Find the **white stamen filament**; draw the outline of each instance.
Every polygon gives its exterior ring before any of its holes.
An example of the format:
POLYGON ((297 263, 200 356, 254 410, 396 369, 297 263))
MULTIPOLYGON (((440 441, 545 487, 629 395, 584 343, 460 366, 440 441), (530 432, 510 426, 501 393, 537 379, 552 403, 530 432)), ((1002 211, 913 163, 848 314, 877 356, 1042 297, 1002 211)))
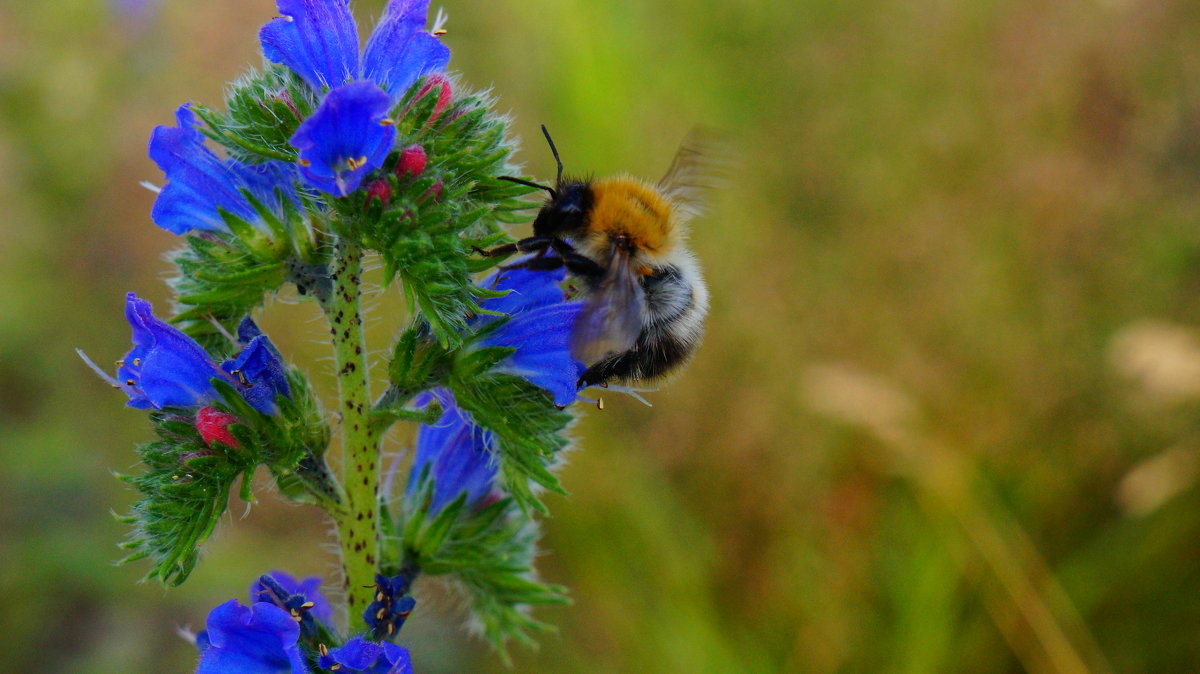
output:
POLYGON ((209 315, 206 318, 215 328, 220 334, 226 338, 236 347, 240 346, 239 340, 233 335, 219 322, 213 316, 209 315))
POLYGON ((102 369, 89 358, 82 350, 77 348, 76 351, 83 361, 102 379, 114 387, 124 389, 125 385, 117 380, 102 369))
POLYGON ((617 384, 609 384, 606 389, 612 391, 626 394, 642 403, 648 407, 654 406, 639 393, 643 392, 654 392, 658 389, 640 388, 635 388, 617 384))
POLYGON ((443 7, 439 7, 435 16, 434 24, 430 31, 430 32, 435 34, 439 31, 443 31, 445 30, 444 26, 448 20, 448 14, 443 7))

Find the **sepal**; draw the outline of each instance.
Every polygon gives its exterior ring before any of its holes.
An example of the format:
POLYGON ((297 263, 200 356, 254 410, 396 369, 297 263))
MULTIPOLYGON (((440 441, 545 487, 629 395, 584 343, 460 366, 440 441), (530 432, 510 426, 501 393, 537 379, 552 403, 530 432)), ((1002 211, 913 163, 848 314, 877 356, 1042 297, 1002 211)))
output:
MULTIPOLYGON (((229 447, 221 443, 206 444, 196 429, 192 411, 170 408, 150 415, 160 440, 140 445, 136 450, 146 470, 142 475, 121 477, 140 491, 142 496, 133 506, 130 515, 120 520, 133 525, 133 532, 121 548, 132 551, 121 563, 149 557, 153 565, 147 578, 156 578, 166 585, 179 585, 188 577, 197 562, 199 548, 211 533, 225 510, 230 491, 235 481, 255 465, 254 452, 229 447)), ((245 427, 233 424, 228 430, 241 441, 245 436, 245 427)))
POLYGON ((430 470, 418 475, 417 483, 401 503, 396 518, 396 544, 400 547, 391 554, 428 575, 449 577, 461 585, 469 599, 471 613, 489 643, 508 664, 507 642, 513 639, 533 647, 532 634, 553 631, 553 627, 530 616, 530 609, 536 606, 570 603, 564 587, 540 582, 532 569, 540 533, 536 523, 509 497, 468 508, 465 493, 436 512, 430 509, 434 491, 430 470))
POLYGON ((262 71, 251 70, 234 82, 226 95, 227 111, 221 112, 201 106, 193 106, 194 111, 207 125, 207 135, 228 150, 231 155, 249 163, 258 163, 270 158, 294 164, 297 153, 288 141, 304 118, 309 117, 315 109, 317 102, 310 88, 288 68, 269 63, 262 71))
POLYGON ((537 496, 535 485, 560 494, 567 493, 551 470, 556 465, 558 454, 569 444, 563 433, 571 419, 570 415, 556 407, 544 390, 517 376, 501 374, 488 374, 483 376, 463 377, 457 373, 447 381, 458 405, 468 412, 477 424, 495 435, 502 486, 525 511, 548 512, 537 496))
POLYGON ((277 291, 287 282, 318 298, 329 289, 326 259, 320 252, 325 235, 301 210, 285 198, 282 218, 272 215, 271 225, 264 225, 273 231, 281 227, 287 231, 286 236, 277 238, 259 228, 229 214, 223 213, 232 231, 228 234, 188 235, 185 245, 171 256, 180 274, 171 280, 181 310, 172 320, 180 329, 209 349, 214 350, 228 342, 218 324, 226 332, 232 331, 240 320, 263 302, 266 296, 277 291))

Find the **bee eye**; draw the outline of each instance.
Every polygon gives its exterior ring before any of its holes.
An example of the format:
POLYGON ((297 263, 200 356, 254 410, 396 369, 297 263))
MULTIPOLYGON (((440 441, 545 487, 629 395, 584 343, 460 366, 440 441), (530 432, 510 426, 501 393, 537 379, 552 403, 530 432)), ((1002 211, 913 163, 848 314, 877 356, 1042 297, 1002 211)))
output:
POLYGON ((581 207, 575 204, 569 204, 563 206, 559 209, 561 213, 566 214, 578 214, 582 212, 581 207))

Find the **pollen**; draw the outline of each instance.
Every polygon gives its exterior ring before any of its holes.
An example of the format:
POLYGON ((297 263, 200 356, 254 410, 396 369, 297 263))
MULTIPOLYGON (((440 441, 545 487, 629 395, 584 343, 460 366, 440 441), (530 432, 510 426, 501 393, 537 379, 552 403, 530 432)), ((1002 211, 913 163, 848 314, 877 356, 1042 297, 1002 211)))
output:
POLYGON ((125 384, 128 386, 134 386, 135 384, 135 380, 131 378, 125 380, 125 384))
POLYGON ((300 158, 297 163, 303 167, 308 167, 313 163, 309 160, 304 158, 300 158))
POLYGON ((358 158, 350 158, 346 159, 346 163, 347 167, 351 170, 356 170, 366 164, 368 160, 367 156, 362 156, 358 158))
POLYGON ((389 126, 393 126, 397 123, 395 121, 389 118, 385 118, 380 120, 379 124, 386 127, 389 126))
POLYGON ((141 359, 139 358, 134 358, 133 361, 133 365, 136 367, 140 367, 141 363, 141 359))
POLYGON ((448 33, 447 29, 440 28, 432 30, 432 34, 436 37, 439 37, 448 33))

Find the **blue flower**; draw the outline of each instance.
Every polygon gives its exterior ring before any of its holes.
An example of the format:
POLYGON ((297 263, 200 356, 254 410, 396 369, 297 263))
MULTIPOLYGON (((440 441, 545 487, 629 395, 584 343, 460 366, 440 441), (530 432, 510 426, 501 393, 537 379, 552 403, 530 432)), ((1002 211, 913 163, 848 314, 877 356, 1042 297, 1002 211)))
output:
POLYGON ((369 39, 360 64, 357 29, 346 0, 276 0, 281 16, 267 23, 259 32, 265 58, 288 66, 318 92, 329 90, 317 111, 299 127, 290 141, 299 151, 300 170, 308 185, 336 196, 345 196, 358 188, 364 175, 380 167, 392 147, 396 132, 386 114, 391 106, 421 75, 445 69, 450 51, 431 32, 424 30, 429 0, 390 0, 383 17, 369 39))
POLYGON ((260 577, 250 588, 250 596, 252 603, 265 602, 286 610, 300 626, 301 632, 307 639, 317 636, 317 621, 328 625, 332 623, 332 607, 319 591, 321 581, 320 577, 309 577, 300 582, 285 572, 273 571, 260 577))
POLYGON ((267 23, 260 31, 260 39, 266 59, 290 67, 317 92, 361 79, 374 82, 395 100, 423 74, 444 70, 450 58, 449 49, 430 32, 424 30, 429 0, 390 0, 364 51, 360 67, 357 29, 346 0, 276 0, 281 17, 267 23))
MULTIPOLYGON (((578 377, 584 366, 571 356, 570 342, 572 327, 582 308, 582 302, 566 302, 560 284, 566 274, 564 270, 550 271, 516 269, 497 272, 484 280, 482 286, 511 291, 503 297, 489 299, 481 303, 482 309, 508 314, 508 320, 480 341, 485 346, 516 348, 515 352, 500 363, 499 370, 525 378, 534 384, 549 391, 557 405, 566 406, 576 399, 578 377)), ((473 322, 476 329, 498 319, 481 313, 473 322)))
POLYGON ((380 640, 388 638, 398 632, 415 607, 415 599, 409 595, 412 579, 409 574, 403 573, 396 576, 388 577, 376 573, 376 592, 373 602, 364 610, 363 619, 370 629, 373 637, 380 640))
POLYGON ((421 474, 427 470, 433 481, 433 494, 429 509, 432 514, 438 512, 465 492, 468 509, 482 502, 493 493, 497 469, 493 454, 495 446, 494 435, 474 423, 469 414, 457 406, 451 392, 443 388, 438 388, 414 398, 414 406, 421 407, 436 399, 444 410, 436 425, 420 425, 416 441, 416 454, 410 472, 407 490, 410 494, 417 489, 421 474))
POLYGON ((168 182, 159 192, 152 210, 152 220, 162 228, 179 235, 195 230, 225 232, 229 230, 221 211, 251 223, 261 219, 244 193, 248 192, 266 207, 279 211, 280 194, 295 201, 295 170, 291 165, 275 161, 253 166, 230 159, 222 160, 206 147, 203 134, 196 128, 196 117, 186 103, 176 111, 177 127, 159 126, 153 131, 149 145, 149 156, 165 174, 168 182))
MULTIPOLYGON (((566 271, 535 271, 515 269, 495 272, 481 283, 484 287, 510 291, 505 295, 483 301, 481 308, 508 316, 480 314, 470 321, 472 329, 487 330, 479 342, 481 346, 514 348, 513 352, 498 364, 497 371, 523 377, 549 392, 558 406, 569 405, 576 397, 578 376, 583 367, 570 353, 571 328, 582 307, 581 302, 567 302, 560 284, 566 271)), ((497 469, 494 457, 496 440, 492 433, 475 424, 469 413, 457 406, 453 395, 448 389, 438 388, 415 397, 413 404, 421 408, 436 399, 444 411, 435 425, 421 425, 418 431, 415 457, 410 472, 407 490, 410 495, 418 488, 421 474, 427 470, 434 481, 430 512, 438 512, 465 492, 468 508, 482 504, 496 492, 497 469)))
POLYGON ((357 189, 364 175, 381 166, 391 149, 396 135, 395 127, 387 116, 390 100, 384 92, 370 82, 354 82, 331 90, 317 111, 300 125, 290 141, 299 151, 300 170, 307 183, 316 189, 339 196, 344 196, 357 189))
POLYGON ((247 608, 235 599, 213 608, 207 619, 207 630, 197 635, 196 643, 202 654, 196 674, 271 674, 280 673, 305 674, 307 670, 298 642, 301 628, 288 611, 268 602, 258 602, 247 608))
POLYGON ((214 378, 227 376, 212 360, 201 346, 185 334, 154 316, 150 303, 137 297, 135 293, 127 293, 126 317, 132 328, 133 347, 119 363, 115 379, 96 366, 81 350, 77 352, 97 374, 114 386, 121 389, 129 398, 128 406, 139 409, 160 409, 167 406, 189 407, 201 405, 214 399, 217 395, 210 381, 214 378))
POLYGON ((354 637, 342 646, 330 649, 319 657, 317 664, 321 669, 331 670, 338 664, 337 671, 345 671, 366 672, 370 674, 412 674, 412 667, 407 649, 388 642, 375 643, 360 637, 354 637))
POLYGON ((236 387, 251 405, 264 414, 272 414, 276 411, 275 394, 289 395, 289 391, 277 351, 251 321, 246 329, 257 333, 237 356, 225 363, 225 368, 219 367, 201 346, 181 331, 156 317, 149 302, 128 292, 126 302, 126 317, 131 326, 133 347, 119 363, 115 378, 103 371, 81 351, 76 351, 97 374, 129 397, 128 406, 140 409, 161 409, 165 407, 196 407, 212 402, 219 396, 211 383, 214 378, 224 379, 236 387))
POLYGON ((279 352, 251 319, 246 316, 238 327, 238 337, 244 348, 235 358, 227 360, 222 364, 222 369, 236 380, 239 392, 256 410, 268 415, 277 413, 276 395, 290 396, 290 389, 279 352))

